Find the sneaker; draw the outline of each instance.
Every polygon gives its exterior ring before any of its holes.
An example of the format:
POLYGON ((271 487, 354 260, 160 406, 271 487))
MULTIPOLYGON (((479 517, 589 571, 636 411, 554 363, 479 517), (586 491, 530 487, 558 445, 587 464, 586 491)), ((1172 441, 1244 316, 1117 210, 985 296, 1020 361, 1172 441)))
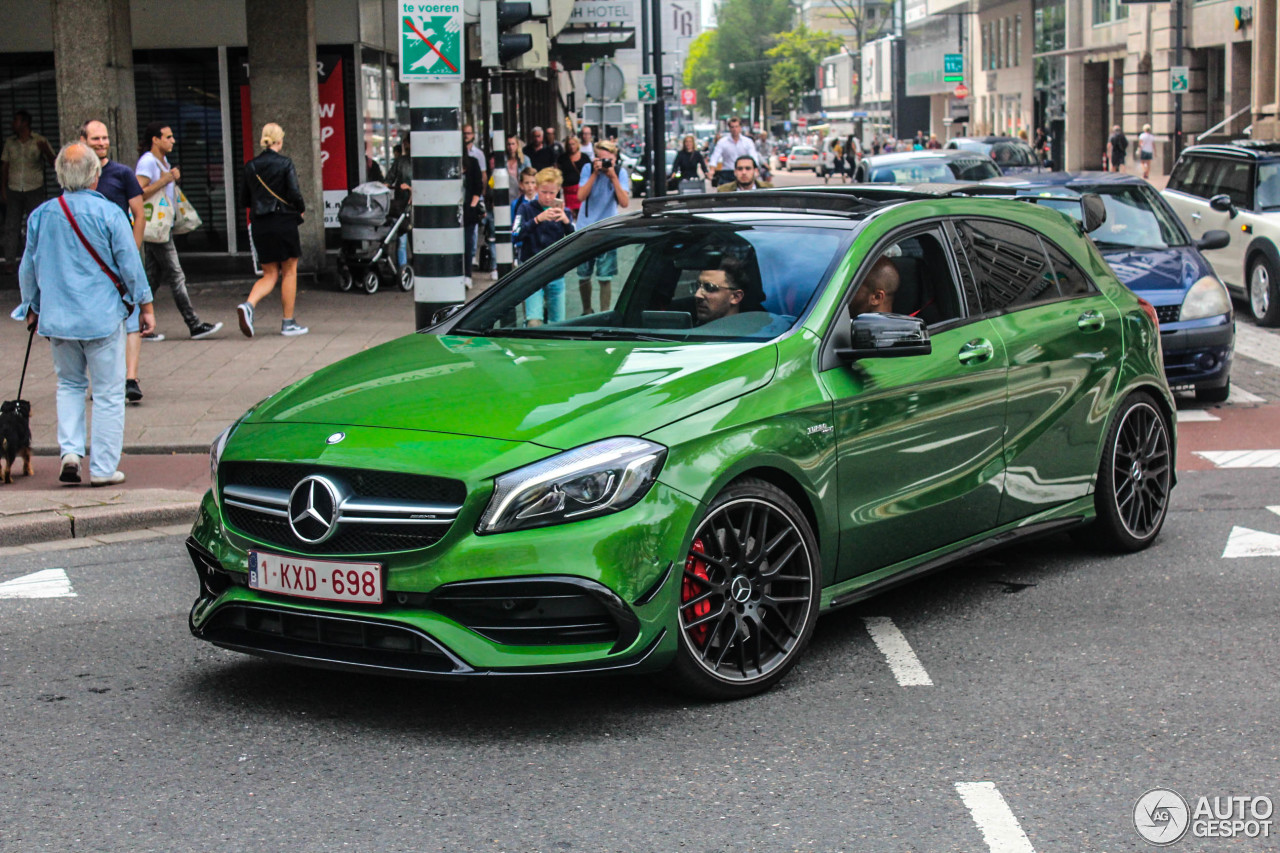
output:
POLYGON ((125 397, 128 402, 138 402, 144 397, 137 379, 126 379, 125 386, 125 397))
POLYGON ((142 339, 146 341, 158 342, 166 340, 165 334, 153 332, 151 333, 142 335, 142 339))
POLYGON ((62 467, 59 481, 65 483, 79 483, 82 481, 81 472, 81 458, 77 455, 73 453, 66 453, 61 458, 62 467))
POLYGON ((281 334, 285 336, 297 336, 309 333, 309 328, 300 325, 293 319, 282 320, 281 334))
POLYGON ((101 477, 95 476, 91 477, 91 486, 97 487, 122 484, 126 479, 126 475, 121 471, 118 470, 109 476, 105 477, 101 477))
POLYGON ((213 324, 201 322, 190 330, 192 340, 201 340, 217 333, 224 325, 220 322, 213 324))
POLYGON ((473 285, 472 277, 468 276, 464 276, 463 281, 465 290, 470 290, 473 285))
POLYGON ((240 329, 245 336, 249 338, 254 338, 254 330, 253 323, 254 307, 251 303, 245 302, 237 306, 237 312, 239 325, 240 329))

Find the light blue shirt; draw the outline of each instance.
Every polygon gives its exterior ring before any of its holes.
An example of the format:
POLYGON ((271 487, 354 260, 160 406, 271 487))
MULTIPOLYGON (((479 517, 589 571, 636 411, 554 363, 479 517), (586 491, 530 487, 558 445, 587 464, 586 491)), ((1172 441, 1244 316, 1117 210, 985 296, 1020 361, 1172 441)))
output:
MULTIPOLYGON (((29 309, 39 312, 38 334, 47 337, 80 340, 103 339, 116 331, 129 312, 115 286, 80 241, 55 196, 29 215, 27 242, 19 270, 22 305, 10 316, 24 320, 29 309)), ((84 190, 63 194, 83 234, 104 262, 118 274, 133 304, 151 303, 152 295, 128 219, 121 209, 94 190, 84 190)))
MULTIPOLYGON (((612 181, 603 175, 593 184, 589 196, 583 200, 576 223, 578 229, 618 214, 618 206, 616 192, 612 181)), ((620 162, 614 162, 620 185, 629 193, 630 177, 626 169, 620 162)), ((579 186, 586 183, 591 174, 592 163, 588 162, 584 165, 579 178, 579 186)), ((609 155, 616 161, 618 155, 609 155)))

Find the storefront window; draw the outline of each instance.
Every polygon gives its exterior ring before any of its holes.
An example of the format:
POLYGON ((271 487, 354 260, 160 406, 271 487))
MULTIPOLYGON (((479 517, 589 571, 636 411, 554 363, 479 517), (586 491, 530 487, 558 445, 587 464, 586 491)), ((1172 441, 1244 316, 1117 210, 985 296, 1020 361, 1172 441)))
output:
MULTIPOLYGON (((2 135, 6 137, 12 132, 9 123, 17 110, 24 109, 32 116, 32 131, 47 138, 56 152, 61 144, 60 136, 53 53, 38 54, 4 54, 0 59, 0 118, 4 122, 2 135)), ((53 168, 45 168, 45 193, 48 198, 59 192, 53 168)), ((132 166, 134 161, 126 155, 125 160, 132 166)), ((0 220, 4 216, 0 210, 0 220)))

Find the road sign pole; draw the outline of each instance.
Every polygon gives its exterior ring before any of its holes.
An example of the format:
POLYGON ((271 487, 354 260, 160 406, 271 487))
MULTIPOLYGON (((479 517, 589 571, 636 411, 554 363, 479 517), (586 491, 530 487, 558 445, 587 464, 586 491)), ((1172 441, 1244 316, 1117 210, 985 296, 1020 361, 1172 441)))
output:
POLYGON ((430 325, 431 316, 440 308, 465 301, 464 270, 465 242, 463 227, 463 180, 459 169, 462 155, 461 115, 462 87, 459 83, 409 83, 410 140, 413 170, 413 228, 412 232, 415 312, 415 329, 430 325))
POLYGON ((653 55, 652 70, 657 82, 657 98, 653 108, 653 123, 654 139, 652 165, 649 171, 649 196, 660 197, 666 194, 665 156, 666 112, 662 83, 664 73, 662 45, 662 13, 661 0, 652 0, 650 18, 653 23, 652 41, 653 45, 653 55))
POLYGON ((495 258, 498 278, 502 277, 512 269, 514 264, 511 231, 512 222, 511 217, 509 175, 506 165, 506 142, 502 77, 492 68, 489 73, 490 91, 491 150, 494 156, 493 187, 495 246, 495 258))
MULTIPOLYGON (((1184 27, 1183 14, 1183 0, 1173 0, 1175 17, 1175 50, 1174 65, 1181 66, 1183 58, 1183 31, 1184 27)), ((1182 147, 1183 121, 1183 99, 1181 93, 1175 93, 1174 98, 1174 144, 1173 157, 1175 161, 1180 154, 1182 147)))

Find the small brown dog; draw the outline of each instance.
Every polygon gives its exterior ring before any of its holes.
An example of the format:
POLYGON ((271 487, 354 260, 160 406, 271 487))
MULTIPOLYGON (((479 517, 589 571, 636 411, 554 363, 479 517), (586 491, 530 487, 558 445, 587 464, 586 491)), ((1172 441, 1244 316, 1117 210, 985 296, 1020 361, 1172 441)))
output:
POLYGON ((27 476, 34 474, 31 459, 30 401, 24 400, 9 400, 0 404, 0 473, 4 484, 12 483, 12 466, 18 456, 23 457, 23 473, 27 476))

